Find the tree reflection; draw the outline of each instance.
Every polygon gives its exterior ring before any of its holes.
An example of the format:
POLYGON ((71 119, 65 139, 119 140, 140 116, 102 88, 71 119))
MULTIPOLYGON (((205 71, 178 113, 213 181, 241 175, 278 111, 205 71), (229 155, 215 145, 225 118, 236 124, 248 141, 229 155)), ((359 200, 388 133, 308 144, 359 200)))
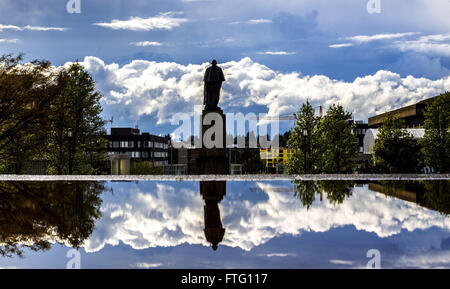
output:
POLYGON ((15 255, 22 257, 24 248, 28 248, 34 251, 47 250, 51 248, 52 242, 66 243, 75 248, 79 248, 91 234, 94 228, 95 222, 101 215, 100 210, 101 200, 99 196, 105 190, 104 182, 0 182, 0 255, 10 257, 15 255))
POLYGON ((449 181, 445 180, 440 180, 438 181, 424 181, 424 186, 425 190, 424 199, 428 206, 446 216, 450 215, 450 188, 449 181))
POLYGON ((449 181, 445 180, 435 180, 431 181, 387 181, 369 182, 369 189, 398 199, 416 203, 424 207, 440 212, 441 214, 448 215, 450 214, 450 193, 449 181))
POLYGON ((299 181, 297 180, 293 183, 295 183, 295 189, 294 196, 298 198, 301 201, 302 205, 309 209, 312 204, 315 200, 315 195, 318 191, 318 189, 317 184, 313 181, 299 181))
POLYGON ((323 181, 301 181, 298 180, 294 181, 295 186, 295 190, 294 195, 296 197, 301 201, 302 205, 309 209, 312 204, 315 200, 316 193, 320 193, 320 201, 322 201, 322 194, 325 193, 330 203, 339 205, 343 203, 351 194, 354 183, 349 181, 335 181, 331 180, 323 181))
POLYGON ((354 186, 354 182, 348 181, 342 181, 328 180, 326 181, 318 181, 317 184, 320 190, 327 194, 327 198, 330 202, 335 205, 339 205, 343 203, 351 194, 354 186))

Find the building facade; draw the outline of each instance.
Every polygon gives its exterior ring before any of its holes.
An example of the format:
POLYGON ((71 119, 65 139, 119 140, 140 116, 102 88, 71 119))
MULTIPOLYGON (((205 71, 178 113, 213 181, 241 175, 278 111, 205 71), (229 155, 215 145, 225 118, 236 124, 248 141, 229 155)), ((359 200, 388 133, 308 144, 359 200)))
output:
POLYGON ((277 149, 260 149, 260 158, 265 162, 265 166, 268 168, 276 168, 278 164, 279 165, 286 165, 292 153, 292 150, 288 148, 281 148, 277 149))
MULTIPOLYGON (((413 129, 416 128, 423 128, 424 122, 425 121, 424 116, 424 112, 427 106, 434 101, 435 97, 427 99, 412 105, 406 106, 389 112, 395 117, 405 121, 405 127, 413 129)), ((369 118, 368 120, 368 124, 370 128, 379 128, 383 123, 385 117, 387 113, 383 113, 369 118)))
POLYGON ((145 132, 141 134, 139 129, 131 128, 111 128, 111 134, 107 135, 108 141, 108 153, 113 156, 116 155, 129 155, 133 161, 153 161, 158 166, 167 165, 169 160, 168 147, 168 138, 149 134, 145 132))

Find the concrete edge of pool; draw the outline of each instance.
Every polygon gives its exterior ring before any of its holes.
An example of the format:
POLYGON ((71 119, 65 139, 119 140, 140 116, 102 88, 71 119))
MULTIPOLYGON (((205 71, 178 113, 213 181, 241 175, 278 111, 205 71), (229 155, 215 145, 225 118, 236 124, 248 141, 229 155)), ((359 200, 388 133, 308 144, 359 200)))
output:
POLYGON ((450 180, 450 174, 318 174, 314 175, 296 175, 292 176, 288 175, 0 175, 0 181, 257 181, 274 180, 295 181, 293 180, 306 181, 337 180, 344 181, 373 180, 371 181, 390 180, 450 180))

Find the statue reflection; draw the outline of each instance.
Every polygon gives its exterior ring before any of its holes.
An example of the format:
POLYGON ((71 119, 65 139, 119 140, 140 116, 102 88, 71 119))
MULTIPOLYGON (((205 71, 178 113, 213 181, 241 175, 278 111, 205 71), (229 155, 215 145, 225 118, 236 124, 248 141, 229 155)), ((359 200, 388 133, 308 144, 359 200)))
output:
POLYGON ((220 210, 218 205, 222 200, 226 194, 226 181, 200 181, 200 193, 205 201, 204 212, 204 222, 205 226, 204 231, 207 241, 211 243, 214 251, 218 249, 218 244, 223 240, 225 229, 222 224, 220 214, 220 210))

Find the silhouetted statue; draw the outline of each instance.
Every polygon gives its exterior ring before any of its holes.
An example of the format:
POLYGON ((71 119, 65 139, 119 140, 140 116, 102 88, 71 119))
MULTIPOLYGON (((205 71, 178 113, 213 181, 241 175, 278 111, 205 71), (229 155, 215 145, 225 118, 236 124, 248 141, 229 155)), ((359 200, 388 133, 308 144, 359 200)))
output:
POLYGON ((204 77, 204 99, 203 103, 205 106, 205 110, 219 110, 218 104, 220 97, 220 91, 222 86, 222 82, 225 81, 223 72, 221 68, 217 66, 217 61, 213 59, 212 66, 206 69, 204 77))
POLYGON ((205 201, 204 212, 204 220, 205 226, 204 231, 207 241, 211 243, 213 251, 217 250, 219 242, 222 242, 225 231, 222 224, 220 214, 220 210, 218 204, 223 198, 226 193, 226 181, 200 181, 200 192, 202 196, 205 201))

